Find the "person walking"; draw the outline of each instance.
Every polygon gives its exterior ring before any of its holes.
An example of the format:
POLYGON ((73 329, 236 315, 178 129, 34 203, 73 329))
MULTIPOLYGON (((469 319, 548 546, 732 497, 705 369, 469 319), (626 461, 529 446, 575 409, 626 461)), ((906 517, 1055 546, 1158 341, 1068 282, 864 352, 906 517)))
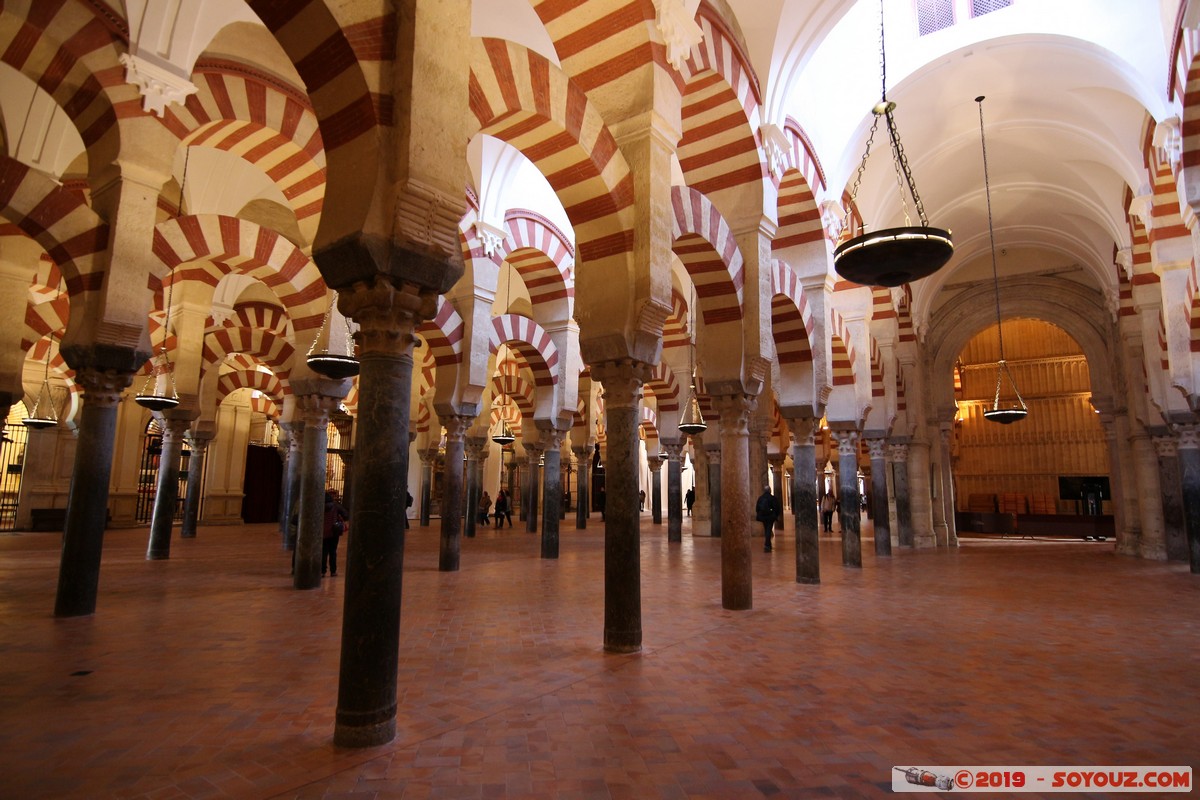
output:
POLYGON ((348 519, 348 514, 343 506, 339 503, 331 492, 327 491, 325 495, 325 505, 322 537, 322 563, 321 574, 325 577, 327 569, 331 577, 337 575, 337 549, 339 540, 345 529, 345 524, 348 519))
POLYGON ((485 490, 479 502, 479 511, 478 520, 482 525, 487 526, 490 524, 490 518, 492 503, 489 493, 485 490))
POLYGON ((688 516, 692 516, 692 511, 695 500, 695 489, 694 486, 689 488, 685 494, 685 502, 688 516))
POLYGON ((832 533, 832 522, 835 504, 834 498, 832 493, 826 493, 822 498, 820 506, 823 532, 832 533))
POLYGON ((504 520, 507 519, 509 527, 513 527, 512 522, 509 500, 508 496, 505 490, 502 489, 498 491, 494 506, 494 516, 497 528, 502 528, 504 520))
POLYGON ((763 525, 764 537, 764 552, 773 552, 772 544, 774 524, 776 519, 783 515, 780 501, 771 493, 770 486, 766 485, 762 494, 756 502, 756 519, 763 525))

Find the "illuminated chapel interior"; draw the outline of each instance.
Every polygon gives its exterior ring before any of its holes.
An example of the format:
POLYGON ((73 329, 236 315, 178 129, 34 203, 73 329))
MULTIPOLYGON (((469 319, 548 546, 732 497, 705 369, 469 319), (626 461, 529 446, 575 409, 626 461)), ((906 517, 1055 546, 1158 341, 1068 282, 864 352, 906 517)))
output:
MULTIPOLYGON (((149 560, 170 559, 170 543, 204 525, 277 523, 280 548, 295 550, 295 588, 317 586, 323 490, 335 491, 352 513, 346 588, 400 614, 398 567, 406 525, 440 530, 442 570, 468 570, 481 495, 509 494, 516 527, 538 535, 532 557, 557 558, 579 528, 605 530, 605 620, 596 640, 612 653, 641 647, 636 552, 639 537, 722 537, 721 603, 729 610, 753 606, 746 554, 763 548, 754 502, 767 485, 785 509, 780 534, 797 537, 797 582, 819 582, 820 567, 860 566, 863 549, 898 560, 919 549, 970 547, 967 536, 1049 534, 1102 541, 1121 557, 1200 566, 1200 302, 1195 238, 1200 5, 1187 0, 884 0, 886 92, 929 225, 952 232, 953 256, 930 276, 889 286, 855 284, 837 272, 834 250, 854 236, 919 222, 880 120, 880 4, 869 0, 504 0, 326 3, 321 0, 25 0, 0 10, 0 304, 0 396, 9 407, 0 457, 0 531, 65 531, 55 615, 104 614, 99 548, 105 530, 145 528, 149 560), (819 504, 827 493, 840 502, 836 533, 819 532, 819 504), (1019 401, 1028 416, 1002 426, 984 413, 1019 401), (838 538, 840 562, 819 564, 818 536, 838 538), (330 375, 313 368, 322 356, 338 356, 354 375, 330 375)), ((384 742, 395 725, 372 697, 340 701, 336 739, 351 746, 384 742)), ((385 687, 391 678, 343 653, 343 668, 385 687)), ((347 602, 345 631, 377 624, 347 602)))

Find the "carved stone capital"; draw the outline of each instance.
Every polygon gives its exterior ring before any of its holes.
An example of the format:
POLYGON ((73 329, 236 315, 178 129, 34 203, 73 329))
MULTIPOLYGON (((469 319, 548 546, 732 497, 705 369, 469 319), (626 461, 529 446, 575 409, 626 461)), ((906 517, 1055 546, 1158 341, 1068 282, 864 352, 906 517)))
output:
POLYGON ((1159 458, 1176 458, 1178 447, 1176 437, 1168 434, 1169 435, 1155 435, 1152 438, 1156 453, 1159 458))
POLYGON ((166 105, 170 103, 183 104, 189 96, 197 92, 197 87, 186 76, 164 68, 142 57, 124 52, 120 57, 120 63, 126 68, 125 82, 137 86, 143 98, 143 111, 156 114, 160 118, 164 116, 166 105))
POLYGON ((885 459, 887 444, 885 439, 881 438, 868 438, 866 441, 870 460, 880 460, 885 459))
POLYGON ((296 408, 305 421, 306 425, 326 426, 330 418, 330 414, 338 408, 341 398, 317 394, 297 395, 296 402, 296 408))
POLYGON ((448 415, 439 417, 440 424, 446 429, 446 438, 447 444, 453 442, 457 443, 465 440, 466 433, 470 426, 474 420, 472 417, 460 415, 448 415))
POLYGON ((815 436, 818 419, 810 417, 794 417, 786 420, 791 432, 794 444, 802 446, 810 447, 815 445, 815 436))
POLYGON ((850 457, 857 457, 858 450, 859 434, 857 431, 849 430, 839 430, 833 432, 837 442, 839 456, 850 457))
POLYGON ((1177 447, 1180 449, 1200 449, 1200 425, 1190 425, 1180 425, 1176 427, 1177 437, 1177 447))
POLYGON ((437 306, 437 292, 407 283, 398 284, 377 275, 371 280, 356 283, 338 291, 338 310, 358 324, 359 328, 354 335, 360 357, 375 354, 412 358, 412 349, 416 339, 414 330, 424 321, 433 317, 437 306))
POLYGON ((721 418, 721 437, 744 437, 749 435, 749 424, 751 415, 757 405, 757 398, 753 395, 742 393, 715 395, 711 399, 721 418))
POLYGON ((131 385, 134 376, 133 372, 128 372, 90 367, 81 367, 76 369, 75 382, 83 389, 84 401, 95 406, 117 406, 123 392, 131 385))
POLYGON ((908 456, 908 445, 903 443, 888 444, 889 454, 889 458, 892 462, 899 463, 903 463, 907 462, 908 456))
POLYGON ((652 374, 652 365, 631 359, 621 359, 592 365, 591 370, 592 378, 603 385, 605 407, 627 408, 636 406, 643 397, 642 387, 652 374))
POLYGON ((695 22, 694 15, 688 12, 686 3, 681 0, 654 0, 656 11, 655 24, 666 46, 667 60, 676 70, 682 72, 683 66, 689 56, 691 49, 702 41, 703 33, 699 25, 695 22))
POLYGON ((668 461, 679 461, 682 455, 684 444, 683 442, 669 442, 660 440, 660 450, 665 453, 668 461))

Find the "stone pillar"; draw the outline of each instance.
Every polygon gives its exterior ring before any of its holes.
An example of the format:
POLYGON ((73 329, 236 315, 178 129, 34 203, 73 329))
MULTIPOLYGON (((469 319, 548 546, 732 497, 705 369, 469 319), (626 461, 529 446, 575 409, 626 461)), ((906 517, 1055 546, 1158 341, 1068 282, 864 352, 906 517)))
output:
POLYGON ((1140 503, 1141 529, 1142 533, 1136 554, 1145 559, 1165 560, 1166 556, 1161 500, 1156 502, 1153 498, 1161 498, 1161 491, 1157 458, 1153 445, 1147 432, 1139 425, 1131 437, 1134 452, 1136 476, 1139 496, 1146 501, 1140 503))
POLYGON ((939 428, 941 447, 940 461, 941 465, 942 486, 943 490, 939 498, 943 511, 943 517, 946 529, 946 546, 957 547, 958 543, 956 527, 956 508, 952 462, 951 438, 953 434, 952 422, 945 422, 940 424, 939 428))
POLYGON ((196 533, 204 473, 207 448, 214 434, 210 432, 189 431, 186 435, 190 453, 187 484, 181 533, 181 538, 196 538, 196 533))
POLYGON ((661 441, 660 446, 667 457, 667 499, 668 543, 682 543, 682 536, 683 503, 681 474, 683 441, 671 442, 661 441))
POLYGON ((662 492, 661 479, 661 468, 664 461, 655 454, 649 458, 648 466, 651 471, 651 487, 650 496, 652 516, 652 523, 656 525, 662 525, 662 513, 661 496, 662 492))
POLYGON ((283 444, 285 451, 281 493, 283 497, 281 513, 280 528, 283 550, 292 551, 295 547, 295 533, 291 526, 291 516, 299 495, 299 473, 301 445, 303 430, 303 423, 289 422, 278 425, 285 435, 283 444))
POLYGON ((460 564, 461 538, 464 503, 464 442, 466 432, 473 420, 470 416, 450 415, 440 416, 440 423, 446 429, 443 471, 443 488, 441 503, 439 570, 445 572, 458 571, 460 564))
POLYGON ((893 467, 894 490, 898 531, 898 542, 900 546, 911 547, 915 545, 914 539, 910 499, 908 460, 908 443, 898 442, 889 445, 889 453, 893 467))
MULTIPOLYGON (((785 454, 768 454, 767 459, 772 476, 773 484, 773 495, 779 502, 779 508, 784 510, 784 468, 785 454)), ((785 513, 781 513, 774 525, 775 529, 783 530, 785 513)))
POLYGON ((628 358, 591 365, 592 380, 601 382, 604 391, 607 440, 605 468, 606 486, 605 527, 605 598, 604 649, 611 652, 635 652, 641 649, 642 635, 640 577, 640 515, 638 511, 638 470, 640 407, 643 385, 653 370, 649 364, 628 358))
POLYGON ((693 456, 693 481, 696 495, 693 507, 693 521, 692 525, 693 535, 707 537, 711 535, 712 518, 711 511, 709 480, 710 467, 707 452, 701 435, 694 435, 690 437, 693 456))
POLYGON ((704 448, 708 467, 708 500, 710 519, 710 537, 721 537, 723 520, 722 505, 723 496, 722 485, 722 450, 720 441, 706 443, 704 448))
POLYGON ((751 529, 753 522, 753 505, 747 479, 749 468, 749 421, 756 404, 756 398, 747 394, 715 395, 713 399, 721 418, 721 453, 720 458, 722 565, 722 607, 729 610, 748 610, 752 608, 751 529))
POLYGON ((343 491, 340 500, 344 508, 349 509, 352 503, 353 469, 353 451, 352 447, 354 418, 345 413, 339 413, 333 417, 333 423, 339 434, 340 442, 342 446, 338 455, 343 465, 343 491))
MULTIPOLYGON (((432 470, 437 458, 438 452, 435 446, 422 451, 418 450, 418 457, 421 463, 421 481, 419 491, 419 523, 422 527, 426 527, 430 524, 431 514, 432 488, 432 470)), ((407 491, 404 500, 407 504, 407 491)))
POLYGON ((1194 574, 1200 574, 1200 425, 1180 425, 1178 429, 1177 453, 1180 470, 1183 510, 1189 551, 1190 571, 1194 574))
POLYGON ((526 529, 528 533, 536 533, 538 529, 538 501, 540 477, 539 472, 539 464, 544 452, 543 446, 540 442, 536 444, 525 443, 527 488, 525 493, 525 502, 522 511, 522 517, 526 522, 526 529))
POLYGON ((326 464, 329 414, 338 407, 339 398, 316 393, 297 396, 297 411, 302 414, 305 420, 300 474, 299 521, 293 573, 293 584, 295 589, 311 589, 320 586, 323 523, 324 519, 324 496, 326 488, 326 464))
POLYGON ((933 525, 930 478, 929 444, 915 439, 908 444, 908 469, 907 473, 910 490, 910 509, 915 547, 933 547, 937 544, 934 534, 933 525))
POLYGON ((1184 518, 1179 463, 1175 436, 1171 434, 1153 436, 1153 441, 1159 463, 1166 556, 1169 561, 1188 561, 1188 549, 1186 529, 1184 518))
MULTIPOLYGON (((768 474, 767 436, 769 428, 769 420, 757 410, 750 415, 748 430, 748 470, 741 479, 747 484, 747 490, 751 499, 757 498, 761 493, 763 486, 767 485, 769 479, 768 474)), ((751 536, 756 535, 761 528, 759 525, 752 525, 751 536)))
POLYGON ((162 445, 156 482, 156 494, 152 514, 146 560, 163 560, 169 558, 174 517, 178 499, 178 486, 183 438, 191 420, 184 418, 165 418, 162 424, 162 445))
POLYGON ((467 437, 464 446, 465 458, 466 488, 465 511, 463 533, 466 538, 475 538, 477 521, 479 516, 479 502, 482 491, 482 468, 481 463, 486 452, 488 441, 486 437, 467 437))
POLYGON ((543 501, 541 535, 541 557, 545 559, 557 559, 559 555, 560 524, 563 489, 562 485, 561 450, 565 431, 544 427, 541 432, 542 438, 541 443, 544 448, 543 491, 543 501))
POLYGON ((881 438, 868 438, 867 443, 871 467, 871 496, 872 500, 875 555, 880 556, 888 556, 892 555, 891 542, 890 521, 886 474, 887 466, 885 455, 886 441, 881 438))
POLYGON ((509 501, 509 512, 513 512, 513 506, 515 503, 515 497, 513 489, 516 483, 516 474, 517 470, 516 453, 515 449, 511 451, 511 457, 507 464, 504 465, 506 473, 506 491, 509 501))
POLYGON ((590 456, 593 448, 589 446, 572 448, 578 462, 577 475, 577 486, 575 499, 576 505, 576 529, 584 530, 589 516, 590 496, 590 456))
POLYGON ((429 290, 419 295, 410 284, 398 288, 379 278, 368 284, 360 283, 340 294, 340 308, 362 326, 355 336, 360 360, 358 418, 369 421, 369 435, 360 436, 355 448, 359 467, 354 474, 352 525, 346 556, 339 684, 334 744, 358 747, 385 743, 395 737, 399 636, 408 483, 410 406, 412 384, 414 328, 436 310, 437 294, 429 290))
POLYGON ((128 370, 103 369, 85 366, 76 368, 75 382, 83 389, 82 407, 79 414, 78 438, 70 488, 54 613, 57 618, 88 615, 95 613, 103 538, 106 522, 118 404, 122 392, 131 384, 134 369, 132 362, 128 370))
POLYGON ((1109 448, 1110 486, 1114 516, 1116 543, 1115 550, 1118 554, 1135 555, 1141 537, 1136 486, 1129 458, 1128 439, 1128 423, 1125 411, 1121 409, 1113 412, 1102 412, 1100 416, 1109 448))
POLYGON ((834 430, 838 443, 839 465, 839 492, 841 507, 841 528, 843 566, 861 568, 862 564, 860 532, 860 499, 857 474, 857 461, 859 433, 854 430, 834 430))
POLYGON ((793 450, 792 505, 795 521, 796 555, 796 583, 820 584, 819 541, 819 520, 816 485, 817 477, 814 434, 818 420, 811 417, 796 417, 788 420, 793 439, 793 450))

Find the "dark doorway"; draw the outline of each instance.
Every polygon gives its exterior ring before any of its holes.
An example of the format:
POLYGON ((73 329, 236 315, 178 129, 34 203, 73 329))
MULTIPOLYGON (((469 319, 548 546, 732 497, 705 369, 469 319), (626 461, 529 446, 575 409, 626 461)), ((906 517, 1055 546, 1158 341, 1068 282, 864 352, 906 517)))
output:
POLYGON ((282 480, 282 460, 274 447, 268 446, 251 445, 247 447, 246 467, 243 487, 244 495, 241 514, 245 524, 254 523, 277 522, 278 518, 282 480))

